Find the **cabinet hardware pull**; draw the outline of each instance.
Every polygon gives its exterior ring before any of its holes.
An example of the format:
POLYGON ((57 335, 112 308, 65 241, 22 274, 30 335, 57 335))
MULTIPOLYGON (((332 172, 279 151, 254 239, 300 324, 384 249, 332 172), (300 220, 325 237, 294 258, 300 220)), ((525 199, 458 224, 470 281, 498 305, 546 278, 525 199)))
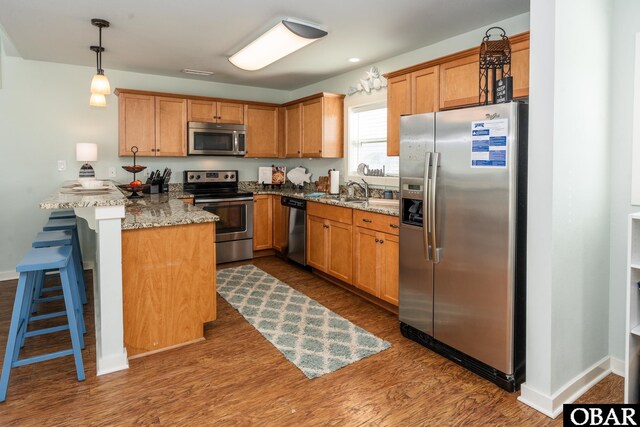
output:
POLYGON ((329 226, 327 225, 323 225, 324 228, 329 228, 329 226))
POLYGON ((395 224, 390 224, 390 227, 393 228, 399 228, 399 225, 395 224))
POLYGON ((368 219, 362 219, 363 222, 368 223, 372 223, 372 220, 368 219))
POLYGON ((380 240, 380 243, 383 244, 384 242, 384 240, 380 240))
POLYGON ((379 239, 376 238, 375 241, 377 244, 379 241, 379 239))
POLYGON ((160 151, 160 150, 159 148, 154 151, 158 152, 160 151))
POLYGON ((155 152, 155 149, 152 148, 151 151, 154 152, 155 152))

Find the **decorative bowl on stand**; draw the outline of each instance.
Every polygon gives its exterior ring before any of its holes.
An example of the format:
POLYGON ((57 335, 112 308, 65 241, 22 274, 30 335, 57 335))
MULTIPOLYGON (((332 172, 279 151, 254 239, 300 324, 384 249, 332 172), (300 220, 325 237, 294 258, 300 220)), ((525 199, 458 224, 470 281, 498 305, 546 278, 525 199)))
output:
MULTIPOLYGON (((121 166, 124 170, 133 174, 133 181, 136 181, 136 174, 146 169, 146 166, 138 165, 136 163, 136 154, 138 151, 138 146, 132 146, 131 151, 133 154, 133 165, 121 166)), ((137 192, 142 190, 146 184, 142 184, 138 186, 126 185, 118 186, 133 193, 127 197, 130 199, 144 197, 137 192)))

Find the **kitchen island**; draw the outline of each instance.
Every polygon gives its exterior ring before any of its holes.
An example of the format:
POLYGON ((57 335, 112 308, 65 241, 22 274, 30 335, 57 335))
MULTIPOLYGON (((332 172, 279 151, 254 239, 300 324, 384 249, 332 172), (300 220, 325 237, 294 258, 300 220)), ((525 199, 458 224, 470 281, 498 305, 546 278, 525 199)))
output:
MULTIPOLYGON (((97 376, 128 368, 128 356, 125 344, 125 316, 123 312, 123 270, 128 274, 133 271, 136 281, 151 277, 156 268, 163 267, 155 263, 151 268, 140 260, 127 264, 123 258, 123 249, 131 254, 131 250, 123 247, 128 238, 123 239, 125 232, 164 229, 157 235, 163 240, 165 231, 173 229, 174 234, 178 235, 191 226, 211 229, 207 232, 214 236, 214 223, 220 218, 198 208, 181 202, 174 193, 148 196, 132 202, 112 183, 107 181, 108 191, 92 193, 80 193, 73 190, 74 182, 67 182, 39 204, 42 209, 74 209, 77 216, 86 219, 89 229, 95 230, 95 261, 93 278, 94 292, 97 376)), ((196 317, 200 319, 215 317, 215 254, 212 248, 211 257, 201 259, 204 265, 210 264, 211 275, 207 283, 213 292, 213 309, 206 313, 203 308, 196 317)), ((141 301, 153 301, 153 295, 137 293, 141 301)), ((175 321, 182 321, 193 313, 182 311, 175 321)), ((164 257, 162 263, 173 264, 174 260, 164 257)), ((139 311, 138 315, 150 322, 150 317, 139 311)), ((137 260, 137 255, 130 255, 132 261, 137 260)), ((180 263, 183 270, 189 267, 180 263)), ((130 281, 127 275, 125 282, 130 281)), ((183 305, 179 310, 186 309, 183 305)))

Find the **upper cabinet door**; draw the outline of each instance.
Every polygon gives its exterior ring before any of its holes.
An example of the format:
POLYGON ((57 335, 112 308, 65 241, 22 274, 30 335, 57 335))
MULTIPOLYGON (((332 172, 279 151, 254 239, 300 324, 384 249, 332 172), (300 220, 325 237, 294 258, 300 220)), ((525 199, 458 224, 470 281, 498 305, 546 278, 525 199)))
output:
POLYGON ((301 140, 302 134, 301 111, 302 111, 301 104, 295 104, 286 107, 285 112, 285 157, 301 157, 301 140))
POLYGON ((391 78, 388 80, 387 93, 387 156, 399 156, 400 120, 400 116, 404 114, 411 114, 411 82, 409 74, 391 78))
POLYGON ((237 103, 221 102, 217 102, 217 123, 238 124, 244 124, 244 104, 237 103))
POLYGON ((302 157, 322 157, 323 139, 323 98, 316 98, 302 103, 302 157))
POLYGON ((529 73, 530 69, 529 64, 529 39, 512 44, 511 71, 513 79, 513 98, 523 98, 529 96, 529 73))
POLYGON ((187 101, 184 99, 168 97, 156 97, 155 102, 156 117, 155 121, 156 127, 156 156, 187 156, 187 145, 186 140, 187 130, 186 126, 187 120, 187 101))
POLYGON ((278 157, 278 111, 277 107, 253 105, 245 105, 245 115, 247 137, 246 137, 247 157, 266 157, 273 158, 278 157))
MULTIPOLYGON (((479 103, 479 58, 477 52, 461 58, 440 65, 440 109, 446 109, 477 104, 479 103)), ((488 92, 491 93, 491 85, 488 92)))
POLYGON ((439 110, 439 67, 435 66, 411 73, 411 114, 417 114, 435 112, 439 110))
POLYGON ((188 121, 204 122, 215 123, 217 119, 216 106, 216 102, 208 101, 192 100, 188 100, 188 121))
POLYGON ((155 105, 154 96, 123 93, 119 95, 119 156, 132 156, 131 150, 132 146, 138 146, 138 156, 155 156, 155 105))

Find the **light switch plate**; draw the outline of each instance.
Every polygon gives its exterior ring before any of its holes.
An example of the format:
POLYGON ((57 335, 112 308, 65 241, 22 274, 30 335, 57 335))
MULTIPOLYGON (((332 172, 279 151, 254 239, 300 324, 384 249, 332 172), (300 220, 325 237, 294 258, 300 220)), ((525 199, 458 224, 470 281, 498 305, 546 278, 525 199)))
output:
POLYGON ((116 177, 116 168, 114 167, 109 167, 108 172, 108 176, 112 178, 116 177))
POLYGON ((66 160, 58 160, 57 165, 57 170, 60 171, 66 171, 66 160))

